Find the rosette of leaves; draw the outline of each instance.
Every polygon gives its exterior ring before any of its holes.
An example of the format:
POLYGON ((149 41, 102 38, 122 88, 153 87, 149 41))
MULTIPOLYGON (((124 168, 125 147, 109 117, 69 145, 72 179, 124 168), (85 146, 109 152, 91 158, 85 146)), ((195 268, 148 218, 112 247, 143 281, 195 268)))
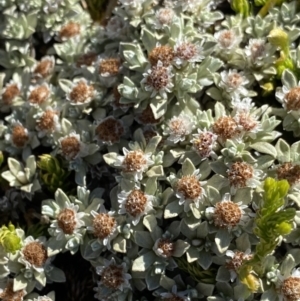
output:
POLYGON ((9 170, 2 173, 1 175, 4 179, 8 181, 11 187, 15 187, 21 190, 25 194, 27 198, 31 199, 32 195, 41 188, 38 178, 37 178, 35 157, 32 155, 27 158, 25 167, 19 161, 15 159, 10 157, 7 162, 9 170))
POLYGON ((46 186, 49 191, 53 193, 59 188, 63 189, 65 191, 69 191, 72 185, 72 183, 68 181, 68 179, 71 173, 63 164, 62 160, 59 159, 48 154, 45 154, 39 157, 41 159, 37 163, 38 168, 40 169, 40 175, 41 179, 46 186))

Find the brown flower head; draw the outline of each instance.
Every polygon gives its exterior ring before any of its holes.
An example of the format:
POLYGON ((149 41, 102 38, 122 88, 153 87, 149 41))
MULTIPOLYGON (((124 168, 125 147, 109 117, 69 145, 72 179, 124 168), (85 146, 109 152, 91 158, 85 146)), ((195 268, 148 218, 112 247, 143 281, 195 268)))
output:
POLYGON ((218 118, 213 125, 213 127, 212 128, 214 133, 216 134, 223 140, 231 139, 236 137, 240 134, 240 130, 237 123, 232 116, 224 116, 219 118, 218 118))
POLYGON ((62 209, 58 215, 57 219, 57 223, 58 225, 62 230, 65 234, 73 234, 77 224, 76 219, 76 214, 73 209, 65 208, 63 209, 62 209))
POLYGON ((125 131, 122 122, 118 120, 111 116, 109 116, 99 123, 95 130, 95 133, 98 140, 108 144, 110 145, 118 142, 125 131))
POLYGON ((15 97, 19 96, 21 91, 20 90, 17 84, 13 83, 11 83, 6 86, 3 93, 2 94, 2 100, 5 105, 11 105, 15 97))
POLYGON ((100 213, 96 215, 93 220, 93 226, 94 230, 93 232, 94 236, 100 239, 104 239, 111 235, 116 229, 117 225, 115 218, 106 213, 100 213))
POLYGON ((59 36, 61 40, 64 40, 69 39, 76 36, 80 34, 81 30, 81 28, 80 24, 72 21, 66 24, 66 25, 62 27, 59 33, 59 36))
POLYGON ((158 61, 161 61, 164 66, 166 66, 170 65, 174 57, 174 53, 172 47, 165 45, 163 46, 158 46, 153 49, 152 50, 149 54, 148 58, 152 66, 153 66, 157 65, 158 61))
POLYGON ((42 267, 45 263, 48 257, 46 247, 42 244, 36 241, 34 241, 27 244, 26 245, 22 251, 24 258, 27 261, 34 266, 38 267, 42 267))
POLYGON ((48 98, 50 95, 50 90, 46 84, 41 84, 43 85, 38 86, 31 90, 31 91, 28 98, 29 103, 34 104, 40 105, 44 103, 48 98))
POLYGON ((300 87, 298 86, 291 88, 291 89, 285 96, 286 107, 288 111, 295 111, 300 110, 300 87))
POLYGON ((22 148, 28 143, 29 139, 28 130, 21 125, 15 125, 12 130, 12 136, 11 138, 14 145, 18 148, 22 148))

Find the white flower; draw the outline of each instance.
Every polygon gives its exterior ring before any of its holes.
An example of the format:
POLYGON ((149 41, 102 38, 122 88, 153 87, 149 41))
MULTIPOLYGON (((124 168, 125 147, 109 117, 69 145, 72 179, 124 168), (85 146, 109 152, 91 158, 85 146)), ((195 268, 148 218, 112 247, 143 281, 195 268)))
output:
POLYGON ((115 161, 115 166, 120 166, 125 174, 132 174, 134 177, 135 181, 140 180, 143 178, 143 172, 145 172, 148 168, 150 166, 154 164, 154 162, 151 158, 152 153, 145 153, 141 150, 140 149, 134 150, 127 150, 124 146, 123 150, 124 156, 118 156, 116 162, 115 161))
POLYGON ((71 236, 76 236, 81 237, 81 229, 85 224, 83 220, 85 213, 83 212, 78 212, 79 206, 72 203, 67 203, 69 204, 64 204, 64 207, 59 209, 61 210, 56 214, 55 219, 50 226, 51 234, 56 237, 56 240, 60 240, 67 239, 71 236))
POLYGON ((205 56, 201 54, 203 50, 203 47, 197 43, 198 44, 196 44, 189 42, 185 39, 182 39, 177 41, 174 47, 174 62, 176 66, 180 68, 185 62, 193 63, 202 61, 205 57, 205 56))
POLYGON ((265 39, 260 39, 262 38, 258 39, 251 39, 250 38, 249 43, 245 48, 245 54, 250 58, 253 63, 255 63, 260 60, 261 60, 265 57, 266 51, 266 43, 265 39))
POLYGON ((133 190, 128 192, 123 191, 119 194, 118 195, 118 201, 120 205, 120 210, 117 212, 120 214, 128 214, 130 219, 132 220, 132 224, 136 226, 139 222, 141 217, 145 215, 151 210, 153 209, 152 204, 152 202, 154 198, 154 196, 147 195, 141 190, 136 187, 137 188, 133 190))
POLYGON ((92 232, 99 242, 109 250, 111 249, 111 241, 116 237, 118 233, 117 228, 117 222, 115 218, 114 219, 115 212, 111 211, 108 212, 103 205, 99 208, 99 212, 97 212, 93 210, 91 211, 91 215, 93 218, 92 222, 92 226, 88 226, 87 229, 88 230, 92 232))
POLYGON ((225 71, 225 70, 220 73, 221 79, 219 86, 223 89, 234 98, 239 96, 242 95, 244 96, 247 95, 247 90, 244 86, 248 84, 249 80, 245 77, 243 72, 238 72, 237 70, 233 69, 234 70, 225 71))
POLYGON ((164 135, 168 135, 170 137, 166 138, 173 143, 177 143, 181 141, 184 141, 187 135, 191 134, 191 133, 195 126, 193 121, 191 117, 187 115, 183 114, 181 115, 172 117, 167 123, 167 126, 164 131, 164 135))
POLYGON ((46 56, 41 59, 41 60, 36 62, 32 68, 33 77, 36 79, 44 79, 51 75, 54 69, 55 65, 55 60, 53 56, 46 56))
POLYGON ((153 245, 153 250, 156 254, 157 256, 162 257, 167 259, 168 258, 172 257, 173 254, 175 250, 175 243, 168 238, 158 238, 155 242, 154 247, 153 245))
POLYGON ((151 92, 151 98, 155 97, 158 93, 162 98, 167 99, 167 93, 171 93, 174 86, 172 82, 172 77, 174 76, 172 73, 172 66, 164 66, 162 62, 158 61, 156 66, 152 66, 147 72, 143 74, 144 78, 141 82, 144 86, 145 90, 151 92))
POLYGON ((242 99, 240 98, 236 98, 231 101, 232 106, 233 110, 233 114, 239 113, 242 112, 250 112, 251 108, 252 110, 255 104, 252 101, 252 99, 248 97, 242 99))
POLYGON ((49 105, 51 98, 52 91, 51 86, 44 82, 40 85, 30 86, 27 95, 27 102, 30 106, 37 107, 49 105))
POLYGON ((158 30, 171 25, 172 22, 174 17, 174 10, 171 8, 166 7, 164 8, 160 8, 160 9, 156 11, 154 21, 155 22, 154 25, 155 29, 159 29, 158 30))
POLYGON ((237 277, 237 274, 238 270, 244 262, 245 261, 250 260, 253 256, 250 249, 248 249, 244 252, 238 251, 233 252, 232 250, 227 250, 226 252, 226 256, 230 257, 232 259, 227 260, 226 263, 226 268, 229 270, 231 278, 230 279, 232 283, 237 277))
POLYGON ((275 94, 276 99, 280 102, 285 110, 289 113, 296 119, 298 120, 300 116, 300 81, 299 81, 297 86, 293 87, 290 88, 284 85, 282 87, 278 87, 275 94))
POLYGON ((18 82, 14 80, 10 80, 1 91, 0 98, 0 111, 5 113, 9 112, 12 106, 18 102, 18 99, 20 102, 21 88, 21 84, 18 82))
POLYGON ((190 205, 195 205, 195 207, 199 209, 200 203, 204 198, 206 195, 205 191, 203 187, 206 183, 206 181, 198 181, 201 176, 198 169, 194 171, 192 175, 187 175, 183 176, 179 179, 177 181, 174 186, 176 197, 179 198, 179 204, 182 205, 184 204, 184 211, 187 212, 190 210, 190 205))
POLYGON ((36 120, 36 129, 38 132, 38 137, 41 138, 47 135, 47 134, 51 134, 55 132, 60 132, 61 128, 61 126, 59 116, 59 111, 49 106, 43 111, 39 112, 33 116, 36 120))
POLYGON ((193 135, 194 138, 190 141, 193 145, 193 149, 197 152, 200 157, 204 159, 209 157, 216 158, 217 156, 215 152, 213 150, 216 145, 216 143, 218 136, 211 131, 207 131, 209 130, 205 129, 203 130, 198 129, 198 133, 193 135))
POLYGON ((223 50, 231 50, 236 48, 240 43, 242 39, 242 37, 241 37, 236 29, 226 29, 219 31, 214 34, 214 38, 215 38, 218 44, 218 48, 222 51, 223 50))
POLYGON ((104 258, 104 266, 97 266, 96 269, 97 274, 101 276, 101 280, 98 283, 98 294, 94 297, 101 297, 101 289, 103 293, 106 291, 103 287, 112 291, 118 291, 116 290, 123 291, 127 288, 131 289, 131 284, 130 286, 129 280, 132 278, 130 274, 126 273, 128 269, 125 262, 117 266, 115 259, 113 258, 109 261, 104 258))
POLYGON ((67 93, 66 97, 68 101, 69 101, 71 105, 81 105, 90 103, 93 99, 95 95, 95 91, 93 86, 88 84, 87 80, 84 78, 80 78, 82 79, 75 81, 77 82, 72 83, 72 88, 71 88, 69 93, 67 93))

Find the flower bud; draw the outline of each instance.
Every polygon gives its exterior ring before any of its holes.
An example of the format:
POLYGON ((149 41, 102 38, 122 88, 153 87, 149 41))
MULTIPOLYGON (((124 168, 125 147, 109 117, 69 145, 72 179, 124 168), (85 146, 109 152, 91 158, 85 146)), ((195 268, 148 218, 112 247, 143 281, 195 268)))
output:
POLYGON ((240 14, 244 17, 248 17, 250 14, 250 6, 248 0, 232 0, 230 1, 231 7, 236 13, 240 14))
POLYGON ((277 225, 276 229, 280 235, 286 235, 290 233, 292 229, 292 225, 290 223, 286 222, 282 222, 278 225, 277 225))
POLYGON ((8 226, 9 227, 3 226, 0 229, 0 244, 2 245, 6 252, 15 254, 14 253, 21 248, 21 240, 17 235, 14 225, 10 223, 8 226))
POLYGON ((260 286, 259 279, 255 276, 252 274, 250 273, 242 279, 241 278, 241 282, 245 284, 251 292, 257 292, 260 286))
POLYGON ((279 28, 274 28, 276 29, 271 30, 268 36, 268 39, 270 43, 274 46, 280 47, 286 55, 289 53, 289 39, 288 35, 283 29, 279 28))

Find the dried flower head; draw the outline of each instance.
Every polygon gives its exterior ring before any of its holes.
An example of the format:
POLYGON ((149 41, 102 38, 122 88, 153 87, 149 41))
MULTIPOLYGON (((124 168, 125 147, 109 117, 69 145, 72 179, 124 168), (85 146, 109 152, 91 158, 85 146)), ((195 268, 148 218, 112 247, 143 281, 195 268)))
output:
POLYGON ((178 179, 174 186, 174 189, 176 193, 176 195, 179 199, 179 203, 180 205, 184 204, 184 210, 186 213, 189 209, 190 211, 190 206, 191 204, 195 204, 195 206, 199 209, 200 201, 204 199, 205 193, 203 186, 207 183, 205 182, 201 182, 199 181, 200 173, 199 175, 199 170, 195 170, 195 172, 191 175, 185 175, 178 179))
POLYGON ((231 201, 223 201, 216 204, 214 213, 213 218, 215 226, 216 226, 220 228, 232 228, 239 224, 240 221, 242 216, 242 212, 238 204, 235 203, 231 201))
POLYGON ((125 132, 123 124, 120 120, 118 120, 111 116, 108 116, 103 120, 99 122, 95 129, 95 131, 96 139, 101 142, 111 145, 115 143, 120 142, 119 141, 121 137, 124 133, 125 132))
POLYGON ((152 92, 150 97, 154 97, 155 96, 159 93, 160 96, 165 99, 167 98, 167 92, 170 93, 173 86, 172 79, 173 75, 171 71, 172 71, 172 67, 171 66, 165 67, 161 61, 158 61, 157 65, 148 70, 147 73, 144 73, 144 78, 141 83, 144 84, 145 90, 148 91, 152 92))
POLYGON ((99 212, 97 212, 93 210, 91 211, 92 221, 92 226, 88 226, 87 229, 92 232, 99 242, 109 250, 110 250, 111 246, 110 244, 112 240, 116 237, 118 233, 117 228, 117 221, 115 217, 114 218, 115 212, 111 211, 106 211, 103 205, 102 205, 99 212))
POLYGON ((167 122, 167 126, 164 132, 164 134, 169 136, 168 140, 174 143, 177 143, 181 141, 184 141, 187 135, 191 134, 192 131, 194 127, 194 124, 190 117, 186 115, 182 115, 178 116, 174 116, 167 122))
POLYGON ((155 119, 153 112, 149 104, 140 114, 138 114, 136 118, 138 122, 144 125, 153 125, 158 124, 161 120, 161 118, 157 119, 155 119))
POLYGON ((193 135, 194 138, 193 138, 191 142, 193 145, 194 150, 198 153, 201 158, 207 158, 211 156, 215 156, 215 152, 213 150, 214 146, 215 147, 218 136, 212 132, 205 129, 203 131, 199 129, 198 128, 198 133, 193 135))
POLYGON ((221 141, 225 141, 228 139, 232 139, 237 137, 241 134, 240 129, 237 123, 233 117, 229 116, 222 116, 216 120, 212 127, 213 131, 221 140, 221 141))
POLYGON ((94 236, 102 240, 110 236, 116 229, 117 224, 115 218, 107 213, 100 213, 96 215, 95 215, 93 219, 93 232, 94 236))
POLYGON ((291 88, 288 93, 285 94, 285 99, 286 109, 289 111, 296 111, 300 110, 300 87, 298 86, 291 88))
POLYGON ((283 277, 280 275, 278 291, 279 293, 279 300, 282 301, 282 300, 287 301, 298 301, 300 298, 300 273, 299 269, 294 269, 291 276, 287 277, 283 277))
POLYGON ((296 184, 300 184, 300 166, 298 165, 296 165, 291 162, 286 162, 277 167, 276 172, 277 176, 279 180, 283 180, 284 179, 288 181, 291 187, 299 186, 296 184))
POLYGON ((99 71, 98 69, 100 75, 105 77, 114 76, 118 75, 121 65, 121 63, 120 59, 116 58, 107 58, 105 59, 100 59, 99 67, 99 71))
POLYGON ((246 252, 237 251, 233 252, 234 251, 228 250, 226 251, 226 255, 232 259, 227 260, 225 267, 229 270, 231 277, 231 281, 233 282, 237 276, 237 274, 239 269, 245 261, 251 260, 253 257, 253 255, 249 253, 251 252, 249 248, 246 252))
POLYGON ((56 218, 52 223, 50 228, 54 228, 54 232, 53 233, 53 229, 51 229, 54 236, 56 236, 56 240, 60 240, 64 238, 67 238, 72 235, 77 235, 80 230, 80 228, 84 225, 84 221, 82 219, 86 213, 82 212, 78 212, 79 208, 79 206, 72 203, 68 203, 70 204, 65 204, 65 207, 60 209, 56 216, 56 218))
MULTIPOLYGON (((248 254, 240 251, 235 251, 237 252, 233 252, 233 254, 232 259, 227 262, 226 264, 226 268, 230 270, 233 270, 237 272, 243 263, 245 261, 249 260, 253 258, 253 256, 252 254, 248 254)), ((228 257, 230 253, 227 250, 226 254, 228 257)), ((230 252, 232 252, 231 250, 230 252)))
POLYGON ((158 239, 157 239, 154 245, 153 249, 156 254, 161 257, 166 258, 172 257, 173 253, 174 255, 175 247, 175 243, 170 240, 171 239, 165 238, 160 238, 158 239))
POLYGON ((85 66, 91 66, 96 62, 97 58, 97 54, 94 52, 89 52, 85 54, 83 54, 77 58, 76 65, 78 68, 85 66))
POLYGON ((284 297, 285 300, 288 301, 298 301, 300 298, 300 277, 290 277, 286 279, 285 279, 281 287, 281 292, 284 297))
POLYGON ((71 136, 65 138, 60 141, 61 151, 63 156, 67 158, 73 159, 79 154, 80 150, 80 141, 75 136, 71 136))
POLYGON ((52 72, 54 68, 55 64, 54 58, 49 56, 45 56, 47 57, 43 57, 35 66, 33 70, 33 76, 37 78, 43 78, 43 79, 49 76, 52 72))
POLYGON ((132 221, 133 225, 137 225, 143 215, 146 215, 152 208, 152 203, 153 197, 145 194, 141 189, 135 188, 135 189, 129 192, 122 191, 118 196, 118 201, 120 204, 120 209, 118 213, 121 214, 128 214, 130 218, 132 221))
POLYGON ((1 94, 3 104, 6 105, 10 106, 15 98, 20 95, 21 92, 20 87, 17 83, 12 82, 8 84, 7 84, 5 88, 3 90, 1 94))
POLYGON ((77 224, 76 217, 76 212, 70 208, 63 208, 59 213, 57 217, 57 223, 58 225, 62 230, 65 234, 73 234, 77 224))
POLYGON ((104 260, 104 266, 100 266, 96 267, 97 275, 98 273, 101 277, 101 281, 97 284, 101 287, 102 285, 106 288, 110 289, 114 291, 118 290, 122 291, 126 288, 130 288, 129 280, 131 279, 131 275, 125 272, 127 271, 127 270, 125 262, 120 265, 117 265, 114 258, 113 257, 110 261, 106 260, 104 260))
POLYGON ((59 130, 60 128, 59 120, 58 111, 55 111, 50 108, 45 110, 37 121, 36 123, 37 127, 38 130, 46 132, 53 132, 59 130))
POLYGON ((14 282, 13 279, 8 279, 7 282, 6 286, 2 291, 0 288, 0 299, 3 301, 22 301, 24 296, 25 296, 26 292, 24 289, 15 291, 13 290, 13 286, 14 282))
POLYGON ((95 90, 94 92, 94 88, 92 85, 88 85, 86 80, 85 79, 81 79, 78 83, 74 85, 72 89, 68 95, 68 99, 70 100, 71 104, 81 104, 90 102, 94 96, 95 90))
POLYGON ((257 120, 257 118, 249 113, 245 112, 241 112, 237 114, 236 115, 234 118, 237 123, 240 127, 242 131, 244 131, 248 133, 256 133, 258 130, 259 123, 257 120))
POLYGON ((259 179, 263 174, 264 173, 260 170, 256 169, 252 166, 249 164, 245 162, 234 162, 231 166, 227 171, 228 178, 231 188, 231 192, 233 193, 239 188, 247 187, 251 187, 255 188, 256 187, 260 184, 260 180, 259 179))
POLYGON ((44 245, 36 241, 26 244, 22 251, 24 258, 27 261, 32 265, 38 267, 40 267, 44 265, 48 257, 47 250, 44 245))
POLYGON ((43 84, 35 87, 30 87, 30 92, 28 98, 28 102, 32 105, 40 105, 46 102, 46 101, 49 97, 51 93, 50 92, 49 86, 47 84, 43 84))
POLYGON ((29 137, 28 130, 20 124, 15 124, 12 129, 11 140, 15 147, 20 148, 22 148, 26 146, 26 145, 29 141, 29 137))
POLYGON ((164 46, 157 46, 153 49, 151 51, 148 56, 148 58, 152 66, 153 66, 157 65, 158 61, 161 61, 164 66, 166 66, 170 65, 174 57, 174 53, 173 48, 167 45, 162 45, 164 46))
POLYGON ((154 162, 150 159, 151 155, 150 153, 145 154, 142 150, 138 149, 136 150, 128 151, 127 149, 123 148, 124 156, 118 156, 115 165, 121 167, 123 172, 132 174, 136 180, 141 180, 143 177, 143 172, 147 170, 150 165, 154 164, 154 162))
POLYGON ((61 40, 66 40, 74 37, 79 35, 81 31, 81 27, 80 24, 73 21, 71 21, 68 23, 60 29, 59 36, 61 40))

